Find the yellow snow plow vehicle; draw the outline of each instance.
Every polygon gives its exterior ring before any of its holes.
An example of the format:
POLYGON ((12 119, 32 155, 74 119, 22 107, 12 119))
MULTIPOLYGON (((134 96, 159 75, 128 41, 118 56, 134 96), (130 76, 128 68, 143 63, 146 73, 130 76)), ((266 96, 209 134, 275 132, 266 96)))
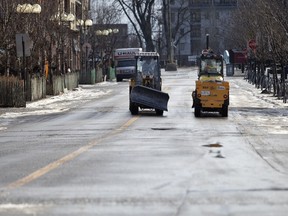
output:
POLYGON ((229 82, 224 81, 223 68, 223 57, 220 55, 215 55, 211 50, 207 49, 202 52, 199 61, 199 66, 198 79, 196 82, 196 89, 192 93, 194 112, 195 117, 200 117, 202 112, 218 112, 224 117, 228 117, 229 93, 229 82))
POLYGON ((155 110, 157 115, 163 115, 163 111, 168 111, 167 104, 170 96, 166 93, 161 91, 162 86, 161 71, 159 61, 159 54, 155 52, 140 52, 135 54, 136 62, 136 67, 135 72, 133 76, 130 80, 129 87, 129 109, 132 115, 138 115, 139 109, 144 109, 155 110))

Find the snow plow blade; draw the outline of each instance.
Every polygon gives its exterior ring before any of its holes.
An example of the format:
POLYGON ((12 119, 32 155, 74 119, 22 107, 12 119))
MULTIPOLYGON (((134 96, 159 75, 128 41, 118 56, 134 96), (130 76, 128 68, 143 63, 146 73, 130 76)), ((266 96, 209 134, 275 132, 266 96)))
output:
POLYGON ((168 94, 161 91, 143 86, 136 86, 132 89, 131 96, 131 101, 134 103, 139 104, 140 107, 144 105, 144 106, 148 108, 152 108, 161 110, 168 111, 167 106, 169 98, 169 96, 168 94))

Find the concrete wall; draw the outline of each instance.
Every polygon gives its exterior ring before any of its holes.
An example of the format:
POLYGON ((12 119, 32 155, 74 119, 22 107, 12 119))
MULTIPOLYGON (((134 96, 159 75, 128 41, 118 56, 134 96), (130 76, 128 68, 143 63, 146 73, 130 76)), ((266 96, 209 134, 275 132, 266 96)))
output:
POLYGON ((81 72, 80 74, 79 83, 82 84, 93 84, 98 83, 103 81, 103 73, 102 68, 98 67, 95 67, 97 68, 93 68, 91 71, 84 73, 86 72, 81 72))
POLYGON ((79 79, 79 83, 82 84, 95 84, 96 75, 95 73, 95 69, 90 70, 92 71, 82 71, 80 74, 79 79))
MULTIPOLYGON (((52 83, 46 83, 46 76, 41 76, 33 75, 28 78, 27 85, 27 96, 25 101, 24 86, 24 80, 21 80, 17 77, 12 77, 0 76, 0 107, 26 107, 26 101, 33 101, 41 99, 46 97, 46 95, 58 95, 64 93, 64 89, 71 90, 78 87, 79 83, 79 72, 72 72, 74 73, 69 73, 62 75, 57 76, 53 76, 52 83)), ((93 77, 94 81, 97 78, 93 77)))
POLYGON ((69 90, 73 90, 73 89, 78 87, 79 83, 79 73, 77 72, 72 72, 74 73, 69 73, 65 74, 64 79, 64 88, 67 88, 69 90))
POLYGON ((52 95, 58 95, 64 92, 64 89, 73 90, 73 89, 78 87, 79 83, 79 73, 77 72, 71 72, 73 73, 68 73, 63 75, 55 76, 53 76, 51 84, 48 84, 47 89, 47 94, 52 95))
POLYGON ((96 79, 96 83, 102 82, 103 80, 103 76, 102 69, 98 67, 95 69, 96 79))
POLYGON ((40 100, 38 99, 46 98, 46 79, 43 75, 42 77, 31 77, 31 81, 30 85, 31 87, 29 93, 30 91, 31 97, 31 101, 40 100))

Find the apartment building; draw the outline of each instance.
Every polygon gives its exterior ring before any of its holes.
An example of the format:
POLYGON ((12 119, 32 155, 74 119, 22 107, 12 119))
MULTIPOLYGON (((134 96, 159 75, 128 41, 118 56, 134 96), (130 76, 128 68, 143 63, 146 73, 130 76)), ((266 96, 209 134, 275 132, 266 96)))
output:
POLYGON ((60 61, 65 65, 64 71, 66 71, 68 67, 74 71, 81 71, 82 73, 83 67, 83 56, 82 47, 85 42, 85 37, 84 39, 85 32, 92 24, 92 20, 90 20, 89 11, 90 13, 90 0, 59 0, 58 10, 61 17, 61 21, 67 21, 63 24, 69 27, 70 31, 65 31, 66 35, 64 35, 66 43, 62 54, 64 59, 60 61), (87 20, 90 21, 88 26, 85 25, 87 20))
POLYGON ((90 0, 60 0, 61 3, 60 4, 63 8, 64 12, 69 14, 70 13, 75 15, 76 19, 83 19, 88 18, 88 13, 90 9, 90 0))
POLYGON ((170 0, 171 8, 171 20, 172 28, 177 22, 177 14, 179 10, 179 7, 186 7, 189 9, 190 19, 183 22, 179 32, 176 35, 175 42, 180 37, 178 44, 175 46, 174 55, 180 65, 190 65, 194 63, 196 56, 200 54, 202 50, 206 47, 206 34, 210 35, 210 40, 209 46, 216 52, 223 53, 226 48, 229 39, 225 33, 226 28, 232 13, 237 7, 237 0, 192 0, 182 1, 170 0))

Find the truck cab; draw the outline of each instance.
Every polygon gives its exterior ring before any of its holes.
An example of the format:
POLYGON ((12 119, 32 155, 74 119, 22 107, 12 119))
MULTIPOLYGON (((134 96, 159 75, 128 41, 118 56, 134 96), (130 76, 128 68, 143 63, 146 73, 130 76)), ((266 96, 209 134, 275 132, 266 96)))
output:
POLYGON ((194 112, 195 117, 200 117, 202 112, 218 112, 224 117, 228 117, 229 93, 229 82, 224 81, 223 68, 223 56, 214 54, 211 50, 204 50, 201 55, 199 59, 199 63, 198 80, 196 80, 196 89, 192 93, 194 112))
POLYGON ((168 111, 167 105, 169 99, 169 95, 161 90, 162 85, 161 72, 159 58, 159 54, 155 52, 140 52, 135 55, 136 63, 135 72, 129 83, 129 109, 132 115, 137 115, 140 107, 141 110, 155 110, 156 115, 162 116, 164 111, 168 111))
POLYGON ((135 56, 136 54, 142 51, 142 48, 119 48, 114 51, 115 68, 116 78, 117 82, 121 81, 124 79, 130 79, 133 75, 135 72, 135 61, 136 63, 135 56))

